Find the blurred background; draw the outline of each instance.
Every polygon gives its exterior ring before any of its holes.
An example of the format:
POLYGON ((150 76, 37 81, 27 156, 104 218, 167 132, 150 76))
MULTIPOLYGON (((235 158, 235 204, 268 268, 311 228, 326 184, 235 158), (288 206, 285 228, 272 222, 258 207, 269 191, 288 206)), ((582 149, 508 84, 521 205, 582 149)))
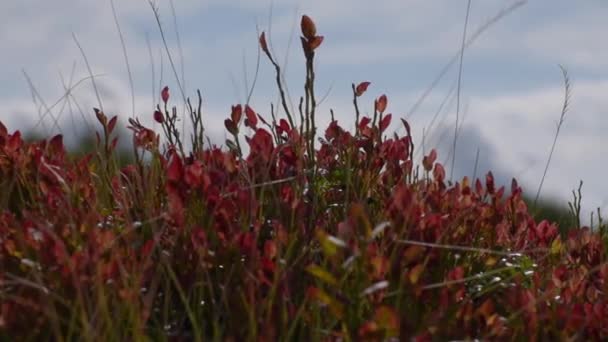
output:
MULTIPOLYGON (((316 55, 316 96, 323 99, 317 110, 320 130, 329 122, 329 109, 333 109, 343 128, 354 128, 351 84, 369 80, 372 84, 359 103, 364 114, 372 114, 374 98, 385 93, 389 100, 388 111, 395 115, 390 129, 403 133, 397 117, 409 120, 418 145, 439 150, 439 159, 450 172, 457 107, 459 115, 459 129, 454 168, 454 180, 467 175, 480 177, 491 169, 498 182, 509 186, 512 176, 518 179, 528 197, 534 198, 542 178, 564 102, 564 78, 559 64, 567 70, 573 92, 541 194, 546 215, 563 216, 580 180, 584 181, 581 217, 588 224, 591 212, 599 208, 608 213, 608 183, 605 178, 608 161, 608 47, 606 43, 608 4, 605 0, 569 1, 517 1, 495 0, 471 1, 466 34, 467 48, 463 54, 460 95, 457 99, 460 57, 468 0, 293 1, 289 0, 183 0, 167 1, 125 0, 117 1, 27 0, 0 2, 0 44, 2 51, 0 74, 0 119, 10 131, 20 130, 29 137, 44 137, 63 132, 67 143, 75 149, 91 146, 95 121, 92 107, 102 108, 109 115, 119 115, 121 127, 126 127, 127 118, 135 116, 153 128, 152 114, 165 84, 171 88, 171 103, 183 110, 184 96, 196 99, 196 89, 202 90, 205 125, 211 140, 221 146, 225 139, 223 121, 229 114, 231 105, 245 102, 255 79, 250 105, 260 114, 269 115, 271 103, 279 103, 273 68, 266 58, 260 57, 257 80, 258 34, 263 30, 285 72, 285 78, 294 108, 303 92, 304 68, 298 35, 301 14, 307 14, 316 22, 318 33, 326 38, 316 55)), ((125 133, 121 142, 128 144, 131 138, 125 133)))

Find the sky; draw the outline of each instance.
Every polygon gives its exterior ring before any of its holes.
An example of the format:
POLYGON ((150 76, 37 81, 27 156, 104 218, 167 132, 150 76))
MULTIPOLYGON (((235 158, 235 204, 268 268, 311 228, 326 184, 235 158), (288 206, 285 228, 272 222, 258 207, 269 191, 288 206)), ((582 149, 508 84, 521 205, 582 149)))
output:
POLYGON ((223 120, 228 117, 231 105, 244 102, 255 78, 250 105, 263 115, 279 100, 272 65, 262 56, 258 62, 258 32, 265 31, 275 55, 284 67, 288 91, 294 105, 303 93, 304 76, 303 55, 299 47, 299 23, 302 13, 310 16, 325 39, 315 56, 317 98, 324 98, 317 110, 320 128, 328 124, 330 108, 344 127, 354 128, 351 84, 369 80, 372 84, 360 101, 363 114, 371 114, 374 99, 384 93, 389 97, 388 110, 395 117, 390 128, 401 133, 397 118, 408 119, 419 147, 438 149, 439 157, 450 173, 455 122, 458 112, 459 128, 453 178, 480 176, 491 170, 500 183, 509 184, 514 176, 532 198, 539 187, 559 122, 565 95, 564 77, 560 65, 567 71, 571 91, 567 109, 541 195, 565 205, 583 180, 582 217, 587 217, 599 207, 608 214, 608 183, 603 175, 608 168, 608 87, 607 2, 603 0, 570 1, 472 0, 464 37, 471 42, 463 52, 459 97, 456 90, 468 0, 378 0, 374 1, 318 0, 199 0, 151 1, 159 16, 166 48, 149 0, 25 0, 0 2, 0 44, 2 51, 0 75, 0 119, 11 131, 36 132, 45 136, 62 132, 68 142, 74 143, 96 125, 92 107, 101 107, 110 115, 118 115, 123 127, 132 116, 153 127, 152 114, 163 86, 170 86, 173 104, 184 105, 176 79, 180 79, 187 97, 195 97, 197 88, 203 93, 204 119, 211 140, 221 145, 225 138, 223 120), (100 100, 89 77, 92 72, 100 100))

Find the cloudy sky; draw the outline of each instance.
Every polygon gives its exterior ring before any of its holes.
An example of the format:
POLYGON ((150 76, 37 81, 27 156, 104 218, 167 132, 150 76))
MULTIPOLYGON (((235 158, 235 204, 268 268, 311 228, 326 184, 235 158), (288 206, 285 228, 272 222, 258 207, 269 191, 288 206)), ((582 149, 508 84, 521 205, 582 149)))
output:
MULTIPOLYGON (((374 98, 385 93, 389 99, 388 111, 410 121, 421 146, 438 148, 441 159, 449 169, 457 102, 454 87, 458 78, 458 54, 463 36, 467 0, 378 0, 374 1, 206 0, 155 1, 168 46, 179 78, 183 77, 186 95, 194 97, 196 89, 202 89, 208 133, 220 144, 224 139, 223 124, 231 105, 244 102, 254 78, 258 51, 256 30, 268 32, 274 53, 286 67, 286 80, 294 103, 303 92, 303 56, 298 47, 299 18, 304 13, 312 17, 325 41, 317 52, 317 97, 327 96, 318 109, 323 124, 328 121, 331 108, 345 127, 354 127, 350 84, 370 80, 372 84, 362 100, 363 112, 371 112, 374 98), (446 67, 450 66, 422 102, 419 101, 446 67)), ((564 102, 564 80, 559 64, 567 70, 572 88, 570 103, 542 192, 543 196, 566 203, 582 179, 584 215, 600 206, 608 214, 608 183, 603 175, 608 167, 608 78, 608 47, 606 43, 608 4, 605 0, 568 1, 472 0, 466 39, 473 39, 464 54, 460 98, 460 131, 456 155, 455 176, 473 175, 476 155, 479 150, 478 176, 491 169, 503 183, 515 176, 531 196, 537 192, 564 102)), ((152 126, 152 113, 161 85, 169 85, 174 103, 181 105, 176 79, 170 65, 153 12, 147 0, 114 0, 115 12, 127 52, 133 83, 132 91, 111 0, 0 1, 0 44, 3 48, 0 75, 0 120, 12 130, 50 134, 61 132, 72 142, 85 132, 79 128, 94 124, 91 107, 99 107, 83 55, 88 59, 105 112, 120 115, 122 125, 133 114, 152 126)), ((259 112, 268 114, 271 102, 278 103, 271 64, 262 58, 251 104, 259 112)), ((397 119, 390 128, 398 129, 397 119)))

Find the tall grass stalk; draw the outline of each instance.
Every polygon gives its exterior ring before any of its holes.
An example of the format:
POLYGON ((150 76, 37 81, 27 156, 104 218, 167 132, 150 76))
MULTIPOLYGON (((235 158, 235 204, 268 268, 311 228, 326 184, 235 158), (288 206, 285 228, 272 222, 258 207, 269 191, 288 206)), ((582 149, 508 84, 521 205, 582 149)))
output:
POLYGON ((559 135, 562 126, 570 103, 571 91, 571 85, 569 76, 567 70, 563 66, 558 65, 562 72, 564 83, 564 96, 563 103, 559 119, 556 126, 556 130, 553 141, 550 151, 536 195, 534 201, 534 206, 536 206, 538 200, 549 168, 559 135))

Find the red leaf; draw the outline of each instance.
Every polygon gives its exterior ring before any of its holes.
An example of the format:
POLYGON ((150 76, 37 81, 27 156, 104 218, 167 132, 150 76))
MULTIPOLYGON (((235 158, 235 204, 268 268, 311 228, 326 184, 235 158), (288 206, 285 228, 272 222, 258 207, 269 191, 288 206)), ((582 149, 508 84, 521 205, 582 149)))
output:
POLYGON ((261 260, 261 265, 263 270, 270 273, 274 273, 276 268, 276 264, 273 261, 266 257, 262 257, 261 260))
POLYGON ((408 136, 411 136, 411 132, 409 123, 406 120, 402 119, 401 120, 407 132, 408 136))
POLYGON ((180 181, 183 175, 183 164, 181 158, 175 153, 174 153, 171 160, 168 168, 167 173, 168 180, 176 182, 180 181))
POLYGON ((291 128, 290 127, 288 123, 285 119, 280 119, 279 123, 279 127, 285 132, 289 132, 291 128))
POLYGON ((380 132, 384 132, 386 129, 390 124, 392 118, 392 114, 388 114, 384 117, 383 117, 379 125, 380 125, 380 132))
POLYGON ((158 123, 162 124, 164 121, 164 115, 158 110, 156 110, 153 116, 155 121, 158 123))
POLYGON ((478 313, 488 322, 491 318, 493 315, 495 311, 495 307, 493 303, 492 299, 488 299, 475 311, 478 313))
MULTIPOLYGON (((374 135, 374 131, 368 127, 366 126, 367 127, 363 127, 361 130, 362 135, 367 138, 372 138, 374 135)), ((361 143, 365 144, 364 142, 361 143)))
POLYGON ((225 126, 229 133, 230 133, 233 135, 239 134, 238 133, 238 128, 234 122, 230 119, 226 119, 224 122, 225 126))
POLYGON ((256 129, 257 127, 257 117, 253 109, 247 105, 245 109, 245 112, 247 119, 245 122, 245 125, 251 128, 256 129))
POLYGON ((437 153, 436 153, 435 149, 432 149, 429 155, 423 157, 423 166, 426 171, 431 171, 433 167, 433 165, 437 157, 437 153))
POLYGON ((238 233, 237 240, 241 249, 241 252, 245 254, 249 254, 252 250, 254 248, 255 242, 255 238, 252 232, 243 232, 242 233, 238 233))
POLYGON ((519 192, 519 188, 517 180, 514 177, 512 180, 511 189, 511 193, 514 194, 518 193, 519 192))
POLYGON ((501 186, 496 193, 496 198, 501 199, 504 194, 505 187, 503 186, 501 186))
POLYGON ((403 164, 403 168, 406 174, 410 175, 413 169, 413 162, 411 159, 407 159, 403 164))
POLYGON ((150 239, 142 246, 141 251, 141 255, 144 259, 148 257, 152 252, 156 244, 154 239, 150 239))
POLYGON ((447 278, 448 281, 461 280, 464 278, 464 273, 465 275, 464 268, 461 266, 457 266, 449 272, 447 278))
POLYGON ((277 249, 276 244, 275 242, 271 240, 267 240, 264 244, 264 256, 267 258, 271 260, 275 257, 277 253, 277 249))
POLYGON ((0 137, 6 137, 8 135, 8 131, 6 127, 4 126, 2 122, 0 122, 0 137))
POLYGON ((329 125, 325 131, 325 138, 329 141, 339 137, 343 132, 337 121, 332 121, 329 125))
POLYGON ((135 138, 136 146, 141 147, 147 149, 151 149, 155 148, 158 144, 158 136, 150 129, 144 128, 139 131, 135 133, 135 138))
POLYGON ((107 118, 103 112, 96 108, 94 108, 95 113, 98 120, 103 126, 105 126, 107 122, 107 118))
POLYGON ((303 15, 301 21, 301 29, 303 36, 309 40, 313 39, 316 35, 316 26, 312 20, 311 18, 306 15, 303 15))
POLYGON ((362 82, 356 87, 355 94, 357 97, 362 96, 363 93, 366 92, 366 91, 371 83, 366 81, 367 82, 362 82))
POLYGON ((313 51, 321 45, 324 39, 324 37, 322 36, 315 36, 314 38, 309 41, 309 45, 308 46, 311 52, 312 51, 313 51))
POLYGON ((15 151, 21 147, 22 146, 22 142, 21 135, 20 131, 15 131, 10 137, 7 142, 7 143, 6 147, 8 151, 15 151))
POLYGON ((184 179, 187 184, 192 187, 197 187, 202 184, 203 174, 203 166, 201 160, 197 160, 191 165, 187 166, 185 172, 184 179))
POLYGON ((492 172, 488 172, 488 173, 486 176, 486 188, 488 193, 493 194, 495 190, 494 182, 494 178, 492 172))
POLYGON ((481 181, 478 179, 476 179, 475 186, 475 190, 477 194, 477 195, 481 196, 483 193, 483 187, 481 181))
POLYGON ((63 149, 63 136, 61 134, 54 136, 49 142, 49 146, 52 152, 55 153, 59 153, 64 150, 63 149))
POLYGON ((181 226, 184 222, 184 202, 181 197, 177 188, 171 184, 167 184, 167 188, 166 189, 167 193, 168 207, 172 220, 174 220, 176 225, 181 226))
POLYGON ((162 89, 161 93, 161 97, 162 101, 166 104, 168 102, 169 98, 169 90, 168 86, 166 86, 162 89))
POLYGON ((369 117, 362 117, 360 121, 358 126, 360 130, 361 130, 367 126, 371 120, 369 117))
POLYGON ((115 116, 109 121, 108 126, 108 132, 111 133, 114 129, 116 125, 117 121, 117 116, 115 116))
POLYGON ((377 99, 375 108, 377 112, 382 113, 386 110, 387 104, 387 99, 386 95, 382 95, 377 99))
POLYGON ((231 118, 234 123, 237 124, 240 122, 242 115, 242 108, 240 104, 239 105, 233 106, 231 108, 231 118))
POLYGON ((267 44, 265 37, 265 32, 262 32, 259 38, 259 43, 262 50, 267 54, 269 54, 269 52, 267 44))
POLYGON ((316 298, 319 291, 318 287, 310 286, 306 289, 306 297, 310 299, 314 299, 316 298))
POLYGON ((200 227, 196 227, 191 235, 191 240, 195 248, 204 248, 206 245, 207 241, 207 237, 204 230, 200 227))
POLYGON ((265 162, 269 160, 274 149, 272 135, 263 129, 257 129, 253 136, 248 142, 250 146, 250 158, 254 158, 259 155, 265 162))
POLYGON ((429 155, 430 160, 433 164, 435 162, 437 157, 437 153, 435 149, 432 149, 429 155))
POLYGON ((118 142, 118 137, 114 137, 112 141, 110 146, 111 150, 115 150, 116 146, 118 142))
POLYGON ((375 322, 371 321, 366 321, 359 327, 358 334, 359 339, 364 340, 373 340, 373 336, 379 334, 380 328, 375 322))
POLYGON ((436 163, 433 172, 433 176, 436 181, 440 183, 442 183, 445 178, 445 170, 441 163, 436 163))

